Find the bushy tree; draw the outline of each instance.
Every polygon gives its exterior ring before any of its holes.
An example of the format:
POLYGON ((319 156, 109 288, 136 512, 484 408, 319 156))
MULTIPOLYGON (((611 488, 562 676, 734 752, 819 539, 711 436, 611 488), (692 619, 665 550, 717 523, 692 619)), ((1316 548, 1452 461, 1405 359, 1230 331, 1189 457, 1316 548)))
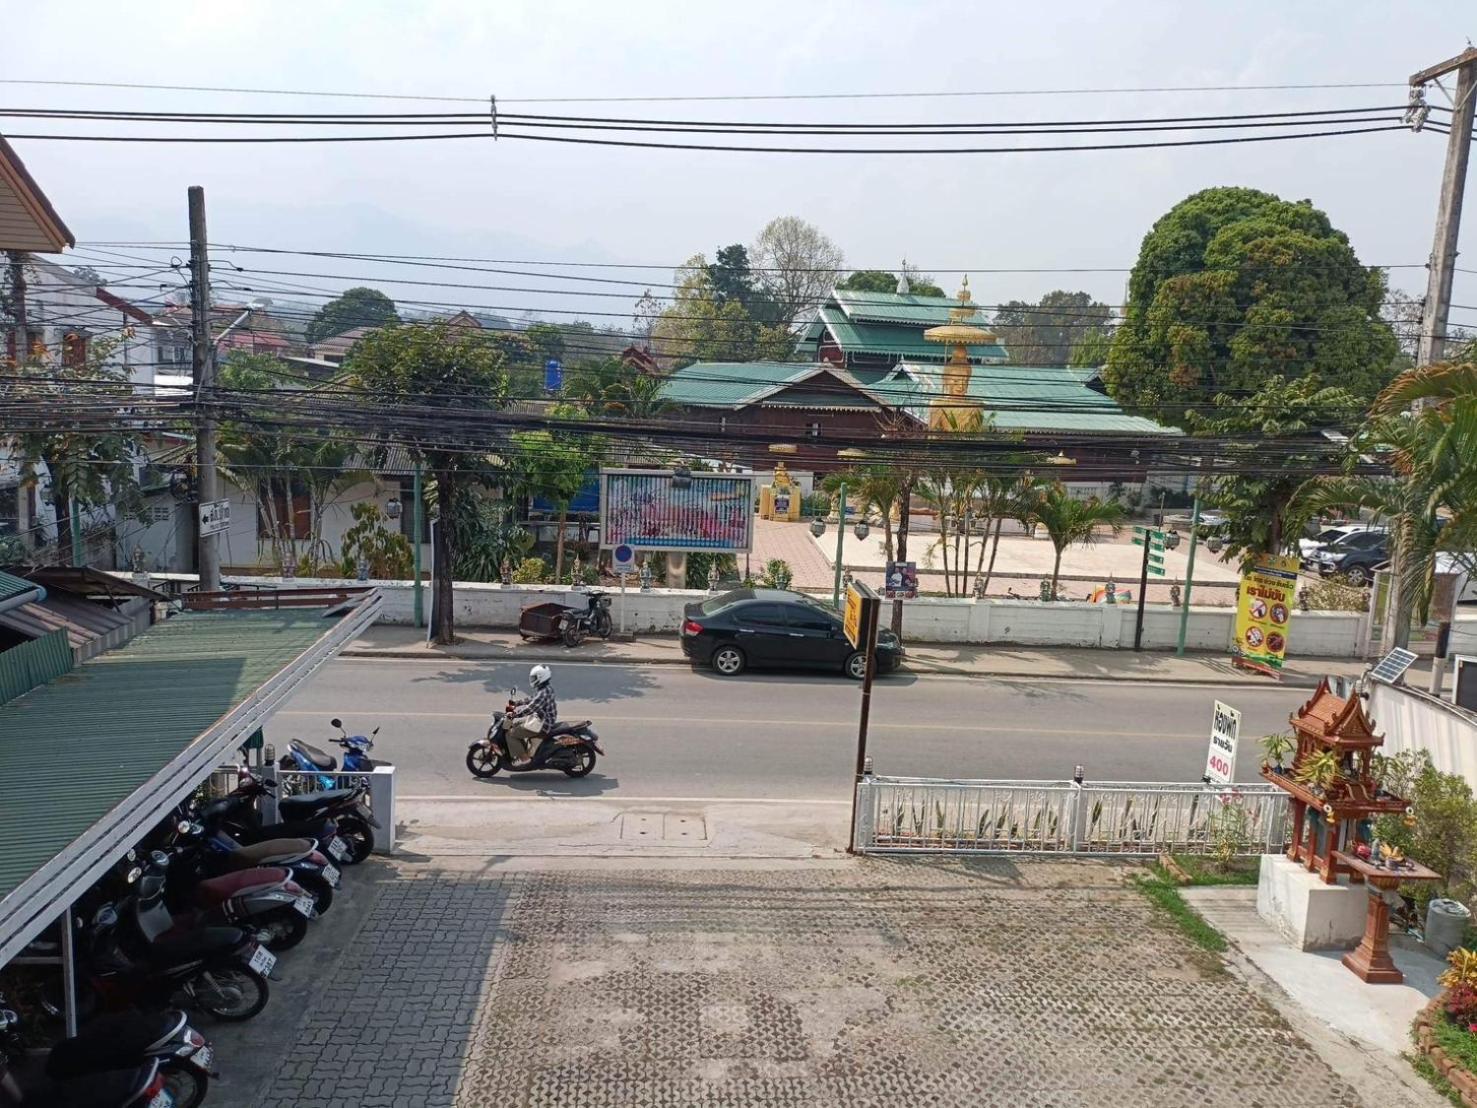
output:
POLYGON ((1058 598, 1058 585, 1061 561, 1065 550, 1073 544, 1087 545, 1096 541, 1098 529, 1105 526, 1115 534, 1121 531, 1127 513, 1119 502, 1091 497, 1084 499, 1074 498, 1060 481, 1046 488, 1034 504, 1031 517, 1046 531, 1054 549, 1054 561, 1050 584, 1050 597, 1058 598))
POLYGON ((314 316, 305 329, 306 342, 314 343, 355 328, 380 326, 400 321, 392 299, 378 290, 363 286, 350 288, 336 298, 325 303, 314 316))
MULTIPOLYGON (((354 349, 344 365, 351 384, 394 403, 394 398, 413 396, 420 407, 443 407, 449 412, 503 409, 508 401, 507 357, 497 343, 483 341, 479 333, 440 325, 392 325, 368 334, 354 349)), ((434 542, 433 604, 437 643, 455 643, 452 583, 455 558, 452 522, 460 512, 462 487, 492 482, 498 478, 499 463, 493 455, 466 448, 466 444, 450 440, 425 421, 398 428, 394 419, 386 419, 387 427, 431 470, 436 483, 438 520, 434 542)))
POLYGON ((654 328, 654 342, 663 355, 682 366, 697 361, 749 361, 767 359, 783 360, 793 355, 794 339, 788 327, 767 325, 753 319, 739 300, 722 298, 714 284, 709 265, 703 255, 696 255, 674 273, 677 289, 672 303, 662 314, 654 328))
POLYGON ((1189 411, 1202 407, 1219 395, 1248 396, 1275 379, 1315 378, 1323 384, 1336 384, 1360 399, 1372 399, 1387 381, 1396 352, 1395 336, 1380 314, 1386 287, 1383 272, 1363 267, 1344 234, 1308 201, 1288 202, 1266 192, 1243 188, 1213 188, 1189 196, 1157 221, 1144 240, 1130 279, 1125 318, 1116 331, 1104 376, 1110 394, 1128 410, 1184 427, 1189 411))
MULTIPOLYGON (((895 293, 898 282, 897 275, 888 271, 874 270, 859 270, 852 273, 836 285, 840 290, 895 293)), ((907 271, 911 294, 921 296, 944 297, 946 293, 930 276, 922 274, 910 267, 907 271)))
POLYGON ((1075 368, 1100 368, 1106 364, 1112 346, 1112 336, 1109 330, 1090 332, 1073 346, 1066 364, 1075 368))
POLYGON ((1110 330, 1111 310, 1106 304, 1095 301, 1087 292, 1056 290, 1045 294, 1036 304, 1015 300, 1000 305, 991 325, 1016 365, 1055 366, 1067 364, 1076 346, 1092 337, 1105 337, 1110 330))

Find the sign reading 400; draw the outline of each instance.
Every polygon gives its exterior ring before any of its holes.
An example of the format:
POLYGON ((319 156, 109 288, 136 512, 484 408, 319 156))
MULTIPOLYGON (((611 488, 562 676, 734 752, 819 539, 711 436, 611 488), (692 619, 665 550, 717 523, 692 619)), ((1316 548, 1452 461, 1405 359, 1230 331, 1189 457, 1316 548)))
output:
POLYGON ((1219 701, 1215 701, 1208 755, 1204 777, 1210 784, 1227 785, 1233 782, 1234 777, 1237 746, 1239 735, 1240 712, 1219 701))

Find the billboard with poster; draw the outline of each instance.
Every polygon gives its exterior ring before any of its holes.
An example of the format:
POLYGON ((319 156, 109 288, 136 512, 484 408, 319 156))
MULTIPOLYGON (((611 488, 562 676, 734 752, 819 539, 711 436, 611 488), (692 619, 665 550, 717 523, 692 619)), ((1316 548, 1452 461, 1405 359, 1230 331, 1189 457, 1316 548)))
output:
POLYGON ((1291 614, 1294 607, 1300 561, 1295 557, 1260 554, 1256 556, 1242 576, 1238 593, 1233 659, 1238 665, 1274 675, 1282 668, 1286 653, 1291 614))
POLYGON ((753 475, 694 472, 677 474, 670 470, 602 469, 600 475, 600 545, 603 550, 625 545, 639 551, 703 551, 725 553, 748 552, 752 547, 755 487, 753 475))
POLYGON ((886 566, 885 585, 885 599, 915 599, 918 594, 918 572, 915 562, 907 562, 889 561, 886 566))

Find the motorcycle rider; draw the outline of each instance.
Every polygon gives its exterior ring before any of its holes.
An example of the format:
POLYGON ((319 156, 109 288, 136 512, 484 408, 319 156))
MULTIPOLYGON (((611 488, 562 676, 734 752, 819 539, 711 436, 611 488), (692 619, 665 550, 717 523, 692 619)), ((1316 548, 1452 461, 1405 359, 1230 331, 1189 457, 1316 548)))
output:
POLYGON ((557 721, 557 704, 552 684, 552 672, 548 666, 539 663, 530 669, 529 678, 534 694, 517 707, 507 730, 508 743, 514 766, 520 767, 528 765, 536 755, 542 741, 541 737, 553 729, 557 721))

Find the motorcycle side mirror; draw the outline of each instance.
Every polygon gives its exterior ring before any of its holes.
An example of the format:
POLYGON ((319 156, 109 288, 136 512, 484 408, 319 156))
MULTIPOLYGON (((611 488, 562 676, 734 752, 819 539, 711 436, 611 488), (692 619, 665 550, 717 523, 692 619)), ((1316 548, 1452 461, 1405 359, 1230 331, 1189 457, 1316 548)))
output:
POLYGON ((371 735, 372 737, 378 735, 380 729, 381 728, 377 727, 372 730, 371 735))
POLYGON ((168 854, 163 851, 155 850, 150 853, 150 861, 155 867, 166 868, 169 864, 170 858, 168 854))
POLYGON ((190 834, 194 825, 188 820, 180 820, 176 826, 177 832, 181 834, 190 834))
POLYGON ((142 869, 136 866, 128 870, 126 876, 126 883, 130 885, 134 884, 142 877, 142 869))
POLYGON ((330 720, 330 725, 335 728, 342 729, 342 721, 338 718, 334 718, 330 720))

